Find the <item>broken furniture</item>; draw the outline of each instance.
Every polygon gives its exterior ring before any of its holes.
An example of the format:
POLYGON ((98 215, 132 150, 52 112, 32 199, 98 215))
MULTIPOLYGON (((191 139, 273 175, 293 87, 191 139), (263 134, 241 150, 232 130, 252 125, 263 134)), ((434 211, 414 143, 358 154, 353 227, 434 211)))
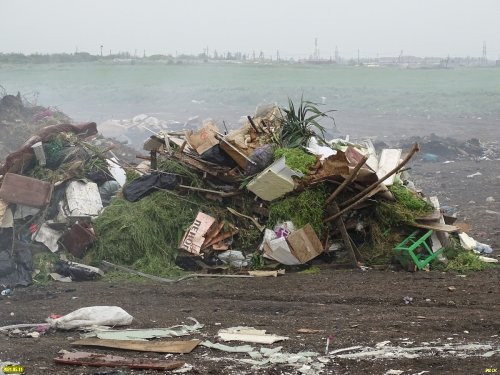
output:
POLYGON ((0 187, 0 198, 5 201, 10 203, 21 204, 29 207, 42 208, 49 204, 52 192, 52 185, 47 182, 41 181, 37 179, 12 173, 6 173, 0 187))
POLYGON ((440 248, 434 252, 426 241, 432 236, 434 230, 429 230, 422 235, 422 230, 416 230, 403 241, 394 248, 397 257, 403 265, 408 265, 410 258, 420 270, 423 268, 440 254, 441 254, 444 248, 440 248))

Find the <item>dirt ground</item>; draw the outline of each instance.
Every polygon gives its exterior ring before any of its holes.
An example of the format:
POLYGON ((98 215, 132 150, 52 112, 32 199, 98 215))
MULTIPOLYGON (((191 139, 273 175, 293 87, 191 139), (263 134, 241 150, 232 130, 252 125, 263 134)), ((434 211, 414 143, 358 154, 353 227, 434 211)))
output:
MULTIPOLYGON (((325 353, 326 337, 333 336, 330 351, 359 345, 373 347, 379 342, 390 341, 391 345, 412 347, 432 343, 436 346, 464 344, 488 344, 498 351, 491 357, 482 357, 489 351, 471 352, 467 358, 460 352, 439 353, 436 349, 417 359, 400 358, 392 359, 345 359, 329 356, 323 374, 384 374, 389 370, 400 370, 407 374, 468 374, 484 374, 486 369, 499 367, 500 332, 498 288, 499 270, 490 270, 461 277, 453 273, 425 272, 414 273, 368 270, 341 270, 325 267, 318 275, 290 274, 274 279, 189 280, 173 285, 161 285, 149 283, 119 283, 107 282, 56 284, 17 289, 12 297, 1 301, 0 308, 3 324, 40 322, 52 313, 63 314, 81 307, 95 305, 119 305, 135 317, 134 327, 164 327, 190 322, 185 318, 194 317, 206 326, 191 337, 215 341, 219 328, 245 325, 267 330, 271 333, 287 336, 291 339, 271 346, 282 345, 287 352, 312 351, 325 353), (297 334, 299 328, 320 329, 321 333, 297 334), (407 304, 403 297, 410 297, 414 300, 407 304), (450 285, 456 288, 453 292, 449 290, 450 285)), ((60 349, 72 350, 70 342, 80 335, 76 332, 53 332, 36 339, 0 336, 0 355, 3 360, 19 361, 26 369, 26 374, 94 374, 98 369, 55 365, 52 360, 60 349)), ((191 354, 170 357, 194 365, 193 374, 298 374, 297 370, 283 365, 254 369, 249 365, 238 363, 237 358, 249 358, 244 354, 230 354, 198 346, 191 354)), ((91 349, 87 351, 159 358, 165 355, 150 353, 140 354, 110 350, 91 349)), ((156 373, 144 371, 123 370, 126 374, 156 373)))
MULTIPOLYGON (((288 340, 270 346, 282 346, 284 352, 316 351, 324 365, 322 374, 478 374, 500 372, 499 268, 466 275, 434 271, 410 273, 404 271, 339 269, 332 265, 322 265, 319 274, 292 273, 276 278, 242 279, 194 279, 168 285, 142 281, 135 282, 105 281, 66 284, 54 283, 15 289, 10 297, 0 297, 1 325, 42 322, 51 314, 65 314, 81 307, 97 305, 118 305, 135 317, 133 327, 165 327, 188 322, 189 316, 206 325, 200 332, 189 337, 215 341, 218 329, 241 325, 264 329, 273 334, 288 336, 288 340), (326 338, 331 336, 330 351, 357 346, 388 350, 373 357, 360 355, 356 358, 344 358, 350 354, 360 353, 362 349, 353 349, 325 356, 326 338), (297 333, 300 328, 316 329, 321 332, 309 334, 297 333), (407 348, 406 357, 395 348, 407 348), (417 347, 429 348, 420 352, 417 347)), ((471 226, 470 234, 478 240, 491 245, 497 258, 500 253, 500 163, 496 160, 485 161, 425 162, 417 156, 410 172, 417 187, 421 187, 427 195, 438 195, 442 205, 457 206, 460 219, 471 226), (468 178, 477 171, 482 174, 468 178)), ((0 336, 0 361, 16 361, 26 367, 26 374, 90 374, 111 369, 55 365, 53 359, 61 349, 72 350, 70 342, 79 337, 79 333, 57 331, 35 338, 0 336)), ((169 356, 192 365, 191 374, 299 374, 297 367, 280 364, 257 368, 239 361, 249 355, 227 353, 199 346, 190 354, 169 356)), ((126 352, 88 348, 83 350, 135 357, 164 358, 162 354, 126 352)), ((142 374, 158 372, 122 369, 124 374, 142 374)), ((500 139, 500 128, 490 134, 492 139, 500 139)))

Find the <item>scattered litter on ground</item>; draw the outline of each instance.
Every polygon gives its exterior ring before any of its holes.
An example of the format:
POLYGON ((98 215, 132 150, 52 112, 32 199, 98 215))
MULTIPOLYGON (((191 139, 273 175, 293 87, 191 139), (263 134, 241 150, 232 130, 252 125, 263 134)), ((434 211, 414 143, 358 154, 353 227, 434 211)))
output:
POLYGON ((432 345, 428 344, 419 346, 403 346, 391 345, 389 341, 385 341, 375 345, 374 347, 364 346, 358 346, 342 349, 338 349, 330 352, 330 356, 334 359, 336 358, 351 359, 386 359, 409 358, 407 359, 435 356, 437 352, 440 357, 458 357, 462 358, 473 357, 491 357, 492 355, 500 353, 500 346, 492 344, 460 344, 448 343, 432 345))

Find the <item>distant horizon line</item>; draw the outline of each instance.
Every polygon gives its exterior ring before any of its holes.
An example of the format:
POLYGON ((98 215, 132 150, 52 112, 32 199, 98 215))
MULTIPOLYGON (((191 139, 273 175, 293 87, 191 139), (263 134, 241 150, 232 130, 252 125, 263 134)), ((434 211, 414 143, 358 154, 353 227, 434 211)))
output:
POLYGON ((97 58, 124 57, 138 59, 147 59, 153 57, 161 57, 177 59, 187 58, 221 60, 240 60, 257 61, 261 60, 274 61, 335 61, 340 60, 345 61, 356 60, 363 61, 370 60, 375 61, 381 59, 407 59, 411 58, 424 59, 439 59, 443 60, 450 59, 456 59, 476 61, 494 62, 500 59, 490 59, 484 56, 458 55, 448 55, 444 56, 434 55, 427 55, 423 56, 415 55, 397 55, 370 56, 344 57, 339 54, 336 56, 332 55, 328 57, 303 54, 302 55, 308 57, 280 57, 278 49, 275 54, 269 54, 265 55, 261 50, 258 55, 255 53, 246 53, 239 51, 226 51, 219 53, 215 50, 210 55, 203 52, 197 54, 193 53, 177 52, 175 54, 153 53, 148 55, 144 49, 142 54, 137 54, 137 50, 133 53, 126 51, 120 51, 113 53, 111 49, 108 53, 94 53, 79 50, 72 52, 32 52, 28 53, 20 52, 6 52, 0 51, 0 56, 21 56, 25 57, 36 56, 81 56, 85 55, 97 58))

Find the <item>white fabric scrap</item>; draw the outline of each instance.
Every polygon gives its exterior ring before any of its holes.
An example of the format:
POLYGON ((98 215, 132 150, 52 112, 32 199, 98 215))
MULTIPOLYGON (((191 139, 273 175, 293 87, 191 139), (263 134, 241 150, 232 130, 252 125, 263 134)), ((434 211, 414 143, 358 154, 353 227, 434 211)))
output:
POLYGON ((57 319, 52 319, 50 318, 47 320, 51 327, 64 330, 68 330, 93 326, 120 326, 129 325, 132 323, 133 317, 120 307, 114 306, 93 306, 91 307, 85 307, 74 311, 57 319))

